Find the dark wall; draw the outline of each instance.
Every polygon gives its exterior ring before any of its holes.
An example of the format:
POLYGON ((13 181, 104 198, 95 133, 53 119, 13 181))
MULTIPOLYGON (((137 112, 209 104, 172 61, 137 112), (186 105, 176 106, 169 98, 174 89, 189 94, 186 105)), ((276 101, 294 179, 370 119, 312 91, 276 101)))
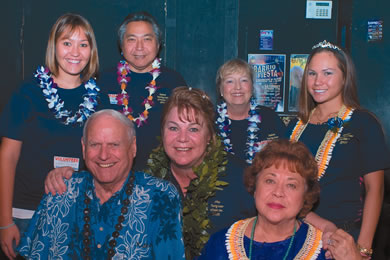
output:
POLYGON ((51 27, 59 16, 67 12, 73 12, 81 14, 89 20, 93 27, 96 35, 99 53, 101 68, 112 66, 118 62, 119 56, 116 46, 116 30, 123 18, 131 11, 147 10, 154 15, 160 21, 164 22, 163 1, 145 1, 142 6, 133 1, 114 1, 104 0, 94 1, 90 0, 78 1, 74 0, 64 1, 58 1, 40 0, 36 1, 28 0, 15 0, 8 3, 2 11, 2 17, 1 30, 6 32, 6 40, 3 39, 0 44, 2 50, 6 50, 7 55, 1 64, 1 77, 7 79, 1 81, 1 88, 5 93, 0 100, 1 108, 6 102, 11 89, 16 88, 21 80, 31 78, 34 71, 38 65, 44 65, 45 53, 48 36, 51 27))
POLYGON ((207 90, 210 95, 215 97, 215 76, 218 68, 226 60, 237 56, 238 6, 238 0, 202 0, 200 1, 177 1, 177 23, 176 38, 177 60, 180 70, 185 77, 189 85, 207 90))
POLYGON ((376 114, 384 126, 389 144, 390 132, 390 77, 388 76, 390 72, 390 35, 386 34, 390 32, 389 28, 390 14, 390 2, 386 0, 373 0, 369 1, 359 0, 354 0, 352 22, 352 35, 351 54, 356 66, 358 77, 359 94, 362 105, 376 114), (384 20, 383 35, 383 42, 367 42, 367 20, 380 19, 384 20))
MULTIPOLYGON (((336 42, 337 38, 338 1, 334 0, 332 10, 332 19, 306 19, 306 0, 301 0, 287 1, 283 0, 265 1, 248 1, 244 0, 240 1, 239 22, 238 54, 241 59, 248 60, 248 54, 286 54, 285 87, 286 92, 289 84, 289 66, 290 54, 305 54, 310 52, 313 45, 325 39, 329 41, 336 42), (259 34, 260 30, 274 30, 274 49, 271 51, 259 50, 259 34)), ((285 93, 285 111, 287 111, 287 93, 285 93)))
POLYGON ((388 139, 390 138, 390 78, 386 76, 390 69, 390 37, 386 34, 389 30, 386 21, 390 21, 390 3, 386 0, 375 0, 371 1, 355 0, 333 1, 332 20, 305 19, 306 5, 306 0, 286 1, 282 0, 266 1, 245 1, 240 1, 239 13, 238 56, 246 60, 249 53, 286 54, 286 76, 285 83, 287 87, 289 80, 289 68, 288 63, 290 53, 309 53, 314 44, 324 39, 338 43, 349 50, 356 66, 358 80, 359 96, 362 105, 375 113, 381 121, 388 139), (381 19, 385 21, 383 29, 384 37, 382 42, 367 43, 367 23, 368 19, 381 19), (259 29, 274 29, 274 51, 259 51, 259 29))
POLYGON ((279 54, 302 53, 308 53, 314 44, 325 39, 332 41, 336 41, 337 33, 337 21, 338 1, 333 1, 332 19, 306 19, 306 0, 284 1, 285 0, 263 1, 244 1, 240 1, 239 26, 239 40, 238 44, 240 57, 247 58, 247 53, 275 53, 279 54), (261 29, 270 30, 274 30, 274 51, 259 51, 259 32, 261 29))
POLYGON ((187 1, 165 0, 136 1, 122 0, 118 1, 104 0, 89 0, 79 1, 75 0, 61 1, 37 0, 13 0, 3 4, 0 27, 3 34, 0 47, 3 52, 2 62, 0 62, 0 75, 2 79, 0 85, 2 92, 0 96, 0 111, 6 103, 12 90, 18 86, 22 79, 29 79, 38 65, 43 65, 48 35, 51 27, 59 16, 67 12, 76 12, 86 17, 94 28, 97 40, 101 69, 115 66, 120 58, 116 43, 116 31, 123 18, 130 12, 145 10, 155 16, 164 33, 165 43, 160 55, 163 59, 164 64, 180 72, 191 86, 204 89, 215 97, 215 75, 218 68, 224 61, 237 55, 238 7, 238 2, 234 0, 211 0, 187 1))
MULTIPOLYGON (((215 96, 215 74, 219 66, 226 60, 236 56, 247 59, 247 53, 285 53, 288 61, 291 53, 308 53, 312 45, 324 39, 335 41, 344 36, 337 28, 337 21, 339 0, 333 0, 332 20, 321 20, 305 19, 306 0, 287 1, 283 0, 266 1, 212 0, 187 1, 167 0, 134 1, 124 0, 113 1, 107 0, 62 1, 36 0, 13 0, 2 4, 0 26, 3 35, 0 45, 3 54, 0 69, 1 82, 0 111, 7 101, 11 92, 23 78, 30 78, 36 67, 43 64, 47 39, 50 28, 58 16, 66 12, 77 12, 88 18, 95 30, 102 69, 115 65, 120 57, 116 45, 116 30, 122 20, 129 12, 146 10, 156 17, 164 32, 166 45, 160 54, 165 64, 181 72, 188 83, 194 87, 205 89, 210 95, 215 96), (258 51, 258 35, 260 29, 274 29, 274 51, 258 51)), ((389 4, 386 0, 365 1, 361 0, 349 0, 340 3, 346 3, 340 17, 344 18, 350 15, 348 11, 352 10, 351 53, 356 65, 359 83, 360 99, 363 105, 377 114, 385 128, 386 134, 390 139, 390 101, 390 79, 385 76, 390 69, 390 46, 385 23, 383 43, 367 43, 367 20, 374 18, 390 19, 389 4)), ((286 72, 286 86, 289 81, 289 76, 286 72)), ((290 71, 287 62, 285 71, 290 71)))
MULTIPOLYGON (((390 3, 386 0, 373 0, 369 1, 361 0, 354 0, 353 4, 351 33, 352 37, 351 42, 351 54, 356 66, 360 100, 362 105, 376 114, 384 127, 387 138, 388 147, 390 143, 390 79, 388 76, 390 71, 390 36, 386 33, 390 33, 388 20, 390 22, 390 3), (380 42, 367 42, 367 21, 373 19, 380 19, 384 21, 383 30, 383 40, 380 42)), ((384 201, 375 239, 373 259, 381 260, 390 259, 390 169, 385 172, 385 190, 384 201)))
POLYGON ((2 3, 2 15, 0 15, 0 26, 2 33, 2 37, 0 41, 0 49, 2 53, 2 60, 0 63, 0 88, 1 92, 0 99, 0 111, 10 95, 12 90, 18 83, 22 76, 21 69, 22 57, 21 46, 19 42, 19 37, 22 20, 18 18, 22 17, 23 9, 19 1, 8 1, 4 6, 2 3))

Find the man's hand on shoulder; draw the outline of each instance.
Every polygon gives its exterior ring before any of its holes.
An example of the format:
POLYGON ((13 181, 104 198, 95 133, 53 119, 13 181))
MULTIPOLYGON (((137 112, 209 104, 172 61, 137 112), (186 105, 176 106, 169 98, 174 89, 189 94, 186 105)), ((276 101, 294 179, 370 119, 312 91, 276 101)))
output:
POLYGON ((45 182, 45 193, 48 194, 49 192, 54 196, 57 192, 58 194, 62 194, 67 190, 67 186, 64 182, 64 178, 69 180, 72 176, 74 171, 72 167, 59 167, 61 168, 56 168, 50 171, 46 177, 45 182))

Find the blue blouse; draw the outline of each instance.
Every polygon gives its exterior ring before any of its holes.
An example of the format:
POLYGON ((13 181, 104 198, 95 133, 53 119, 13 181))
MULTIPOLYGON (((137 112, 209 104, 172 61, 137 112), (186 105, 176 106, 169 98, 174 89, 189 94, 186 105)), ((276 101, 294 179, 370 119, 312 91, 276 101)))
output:
MULTIPOLYGON (((252 259, 261 260, 282 260, 288 250, 291 240, 291 236, 285 240, 271 243, 253 241, 252 250, 252 259)), ((229 255, 227 249, 227 237, 228 227, 211 236, 208 242, 203 249, 202 254, 198 259, 199 260, 211 259, 216 260, 222 260, 229 259, 229 255)), ((312 249, 308 245, 308 238, 312 235, 309 231, 309 225, 303 222, 296 233, 290 250, 287 259, 293 259, 298 253, 302 253, 303 248, 307 250, 312 249)), ((249 257, 250 238, 244 236, 243 242, 245 250, 246 256, 249 257)), ((321 248, 317 256, 313 256, 313 259, 325 259, 325 250, 321 248)))

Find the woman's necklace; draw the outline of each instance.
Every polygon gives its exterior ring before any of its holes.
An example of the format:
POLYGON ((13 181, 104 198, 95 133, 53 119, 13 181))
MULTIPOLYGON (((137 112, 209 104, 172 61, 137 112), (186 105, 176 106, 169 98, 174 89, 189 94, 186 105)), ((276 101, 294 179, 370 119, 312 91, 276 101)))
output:
POLYGON ((117 71, 118 77, 118 83, 121 88, 121 94, 117 94, 117 99, 118 105, 123 105, 122 113, 125 115, 137 125, 137 127, 141 127, 147 120, 149 116, 148 110, 152 108, 154 104, 153 100, 153 96, 158 88, 156 85, 156 80, 160 73, 160 59, 156 58, 152 64, 152 69, 149 73, 152 75, 152 79, 150 83, 145 87, 149 94, 147 98, 146 97, 142 103, 145 108, 143 112, 138 115, 138 117, 132 117, 133 109, 129 105, 129 96, 126 91, 127 85, 131 80, 130 76, 131 72, 129 65, 126 61, 122 60, 118 63, 117 71))
MULTIPOLYGON (((261 149, 258 138, 259 134, 258 133, 260 130, 258 126, 261 122, 261 117, 258 113, 256 109, 257 106, 254 98, 251 98, 250 103, 250 107, 248 121, 247 135, 246 150, 246 163, 251 164, 255 154, 261 149)), ((226 102, 222 102, 217 108, 218 117, 216 123, 219 129, 219 135, 222 139, 225 147, 225 151, 229 152, 234 154, 233 145, 230 140, 231 128, 231 121, 228 116, 227 111, 227 106, 226 102)))
POLYGON ((97 104, 97 100, 98 94, 100 90, 97 86, 95 81, 92 77, 87 83, 84 84, 87 94, 83 96, 84 101, 79 105, 79 110, 73 115, 70 114, 73 112, 64 109, 64 101, 59 97, 58 92, 58 85, 54 82, 49 69, 42 66, 40 66, 34 75, 36 78, 40 88, 42 89, 43 94, 47 101, 49 110, 53 112, 56 119, 60 119, 64 125, 72 125, 78 123, 81 125, 87 120, 89 116, 95 112, 97 104))
MULTIPOLYGON (((329 119, 337 117, 338 113, 338 111, 334 112, 333 112, 329 114, 324 118, 326 119, 321 119, 317 113, 316 116, 315 116, 317 120, 315 124, 320 125, 326 122, 328 122, 329 119)), ((314 117, 313 115, 312 118, 314 117)), ((314 116, 314 113, 313 114, 314 116)))
MULTIPOLYGON (((333 149, 342 132, 344 127, 349 121, 353 113, 354 109, 347 108, 344 104, 339 111, 336 117, 329 119, 327 123, 329 128, 317 151, 315 158, 319 168, 318 175, 318 180, 320 180, 324 175, 332 156, 333 149)), ((302 120, 299 120, 294 128, 289 140, 298 141, 307 126, 310 121, 310 119, 316 109, 313 109, 306 124, 303 124, 302 120)))
MULTIPOLYGON (((124 215, 128 213, 128 207, 130 204, 130 197, 133 191, 134 182, 135 178, 133 171, 126 185, 125 190, 127 197, 122 202, 123 205, 121 209, 121 214, 117 220, 117 224, 114 226, 116 230, 112 232, 112 237, 108 241, 109 246, 108 253, 108 259, 111 259, 115 254, 114 248, 116 247, 117 243, 116 239, 119 237, 120 233, 119 233, 122 228, 122 223, 125 219, 124 215)), ((92 235, 90 228, 90 214, 91 212, 88 206, 92 200, 88 196, 86 191, 85 193, 85 198, 84 202, 85 204, 85 208, 83 211, 84 215, 83 220, 84 218, 85 223, 83 227, 83 259, 91 259, 90 254, 90 250, 91 250, 90 246, 91 240, 90 236, 92 235)))
MULTIPOLYGON (((249 251, 249 260, 251 260, 252 254, 252 249, 254 236, 256 223, 257 223, 258 218, 256 215, 256 217, 253 224, 251 232, 250 244, 249 251)), ((294 227, 293 236, 292 236, 287 250, 285 256, 284 254, 283 260, 286 260, 288 255, 290 251, 295 237, 296 231, 296 220, 294 223, 294 227)))

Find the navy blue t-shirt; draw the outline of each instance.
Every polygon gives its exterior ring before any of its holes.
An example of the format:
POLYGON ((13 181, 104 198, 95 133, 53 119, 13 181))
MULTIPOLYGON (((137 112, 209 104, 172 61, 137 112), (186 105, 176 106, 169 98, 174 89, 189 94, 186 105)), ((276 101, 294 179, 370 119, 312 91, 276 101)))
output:
MULTIPOLYGON (((377 119, 369 112, 362 110, 355 110, 348 124, 346 124, 334 148, 331 159, 323 177, 320 180, 321 191, 318 206, 314 211, 320 216, 333 222, 339 227, 344 229, 357 239, 360 229, 364 197, 364 184, 362 181, 365 174, 380 170, 383 170, 390 167, 390 154, 385 142, 383 130, 377 119)), ((315 156, 320 145, 328 129, 327 123, 319 125, 309 123, 299 140, 303 142, 315 156)), ((288 130, 289 136, 298 121, 295 119, 289 125, 288 130)))
POLYGON ((228 182, 228 186, 224 186, 222 190, 216 192, 216 196, 209 199, 209 212, 211 223, 211 228, 208 234, 212 234, 224 228, 241 219, 252 217, 256 215, 256 211, 254 197, 248 193, 245 187, 243 179, 245 169, 249 166, 246 162, 235 155, 228 153, 227 156, 228 163, 226 166, 226 172, 222 173, 220 179, 222 181, 228 182))
MULTIPOLYGON (((290 245, 291 237, 290 237, 285 240, 277 242, 261 242, 253 241, 252 250, 252 259, 261 260, 278 260, 283 259, 290 245)), ((229 254, 227 250, 226 240, 226 235, 230 226, 212 235, 202 251, 202 255, 195 259, 200 260, 212 259, 215 260, 224 260, 229 259, 229 254)), ((291 245, 287 259, 294 259, 303 249, 306 254, 312 248, 307 246, 312 244, 313 239, 308 231, 310 227, 305 223, 303 221, 300 227, 295 234, 293 243, 291 245)), ((250 238, 243 236, 243 243, 246 254, 249 258, 250 238)), ((321 248, 320 252, 315 252, 319 254, 314 258, 314 256, 310 259, 325 259, 325 250, 321 248)))
MULTIPOLYGON (((83 171, 84 167, 81 148, 81 141, 83 125, 77 123, 73 125, 66 125, 54 117, 54 114, 50 110, 40 87, 35 81, 30 81, 22 84, 12 95, 9 102, 5 107, 0 116, 0 136, 16 140, 22 141, 22 147, 20 157, 16 169, 14 189, 13 207, 33 210, 37 207, 44 192, 44 180, 48 172, 54 168, 54 156, 65 157, 63 160, 67 160, 78 161, 78 169, 83 171)), ((72 115, 79 109, 79 105, 83 102, 83 96, 87 93, 83 83, 79 87, 72 89, 68 89, 58 88, 59 97, 64 101, 64 109, 72 111, 72 115)), ((108 107, 108 99, 99 93, 97 110, 108 107)))
MULTIPOLYGON (((209 200, 209 209, 212 226, 209 233, 211 234, 233 223, 238 220, 254 216, 256 215, 256 210, 253 196, 248 193, 244 185, 243 179, 245 170, 249 165, 246 161, 246 152, 247 148, 246 144, 248 134, 247 129, 249 123, 247 119, 242 120, 231 120, 231 130, 230 139, 233 146, 234 154, 228 153, 227 157, 228 163, 226 166, 226 171, 220 179, 229 183, 223 190, 217 192, 215 197, 209 200)), ((259 130, 257 133, 259 142, 261 146, 274 139, 280 138, 285 135, 286 127, 277 114, 272 110, 263 106, 258 106, 257 110, 261 118, 261 123, 258 124, 259 130)))
MULTIPOLYGON (((284 124, 281 120, 279 116, 271 109, 263 106, 258 106, 257 111, 261 118, 261 123, 258 124, 259 131, 257 133, 260 147, 272 140, 280 138, 285 136, 286 128, 284 124)), ((246 145, 248 137, 248 131, 247 131, 249 122, 247 118, 242 120, 231 120, 230 130, 231 128, 230 138, 233 148, 234 154, 238 156, 241 160, 246 160, 247 145, 246 145)))
MULTIPOLYGON (((153 97, 154 106, 148 110, 149 114, 146 124, 136 129, 137 141, 137 154, 133 165, 133 169, 140 171, 146 168, 147 159, 152 150, 158 146, 160 142, 157 138, 160 134, 160 120, 164 104, 165 104, 172 90, 173 89, 179 86, 186 86, 186 83, 183 78, 179 73, 165 67, 161 66, 161 72, 156 81, 157 90, 153 97)), ((136 117, 146 109, 142 103, 149 94, 145 87, 148 86, 153 77, 149 72, 143 73, 139 73, 131 72, 129 76, 131 79, 127 86, 126 91, 129 96, 129 105, 133 110, 132 116, 136 117)), ((116 104, 116 95, 121 93, 121 88, 117 81, 117 68, 112 68, 102 73, 99 81, 99 85, 104 93, 110 96, 111 106, 109 107, 122 112, 123 106, 116 104)))
MULTIPOLYGON (((208 209, 211 226, 211 228, 207 231, 210 235, 225 227, 230 225, 236 221, 245 218, 256 216, 256 210, 254 202, 254 197, 247 192, 243 182, 243 176, 244 170, 247 166, 246 162, 240 159, 235 155, 228 153, 227 160, 226 171, 219 174, 218 180, 223 181, 228 183, 228 185, 217 191, 214 197, 209 198, 208 203, 208 209)), ((185 198, 179 184, 170 170, 164 179, 171 182, 179 192, 182 202, 185 198)))

